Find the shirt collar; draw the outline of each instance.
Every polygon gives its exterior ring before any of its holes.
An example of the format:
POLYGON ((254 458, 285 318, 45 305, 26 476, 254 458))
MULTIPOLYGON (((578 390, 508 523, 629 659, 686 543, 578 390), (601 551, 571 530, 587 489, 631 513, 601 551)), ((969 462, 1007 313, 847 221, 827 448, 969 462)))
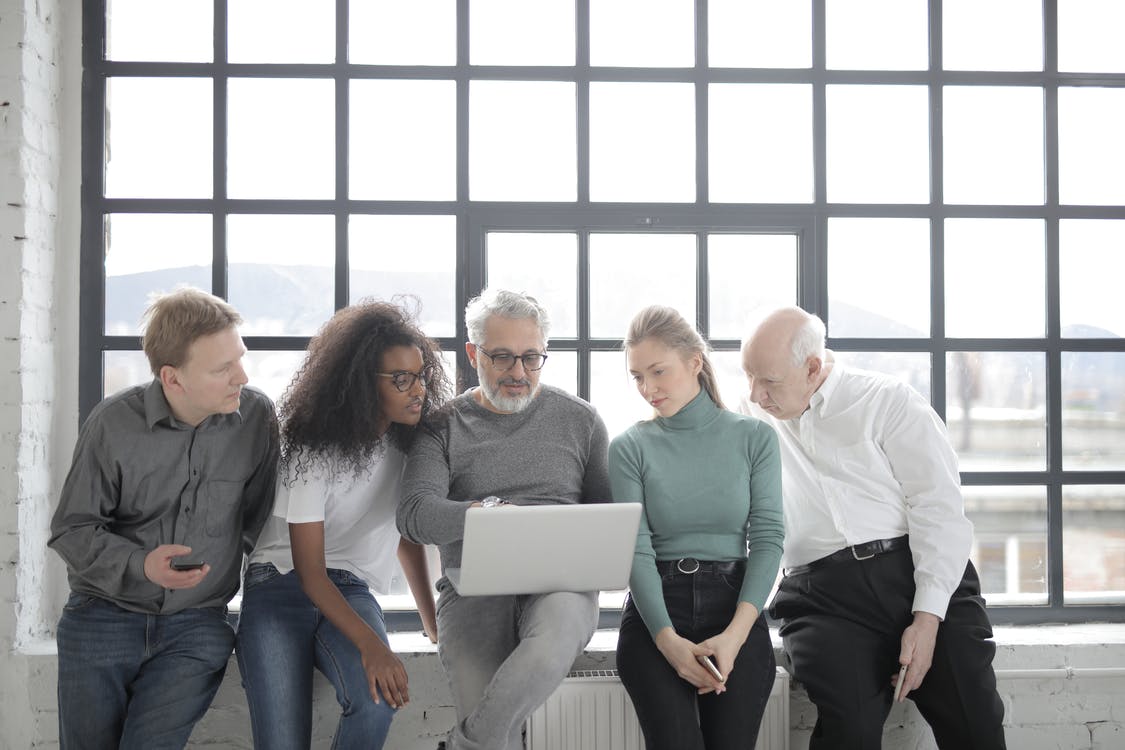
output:
POLYGON ((831 364, 828 376, 810 399, 810 409, 815 409, 820 417, 827 413, 842 377, 841 373, 842 367, 840 363, 836 361, 834 355, 831 351, 827 351, 825 362, 831 364))
MULTIPOLYGON (((146 424, 150 432, 160 421, 165 421, 171 426, 177 428, 191 428, 191 426, 183 423, 176 419, 164 393, 163 388, 159 380, 154 378, 144 392, 144 407, 146 424)), ((228 414, 214 414, 207 417, 197 426, 202 426, 211 422, 222 423, 228 423, 233 421, 242 422, 241 402, 238 410, 228 414)))
POLYGON ((718 417, 721 411, 703 388, 701 387, 700 392, 691 401, 686 404, 675 414, 669 417, 656 416, 656 422, 667 429, 678 430, 691 430, 706 427, 718 417))

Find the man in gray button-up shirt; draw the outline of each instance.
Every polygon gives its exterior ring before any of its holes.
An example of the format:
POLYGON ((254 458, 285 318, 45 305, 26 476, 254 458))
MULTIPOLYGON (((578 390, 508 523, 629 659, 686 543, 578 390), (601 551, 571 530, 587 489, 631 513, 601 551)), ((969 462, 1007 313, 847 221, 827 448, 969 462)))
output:
POLYGON ((143 346, 156 378, 107 398, 93 410, 83 426, 52 525, 49 544, 67 563, 71 593, 58 627, 60 747, 182 748, 217 691, 233 646, 234 633, 226 619, 226 604, 238 589, 243 554, 250 551, 272 507, 278 446, 277 423, 272 403, 262 392, 249 388, 241 360, 246 350, 237 331, 241 316, 223 300, 195 289, 182 289, 159 298, 148 310, 143 346))

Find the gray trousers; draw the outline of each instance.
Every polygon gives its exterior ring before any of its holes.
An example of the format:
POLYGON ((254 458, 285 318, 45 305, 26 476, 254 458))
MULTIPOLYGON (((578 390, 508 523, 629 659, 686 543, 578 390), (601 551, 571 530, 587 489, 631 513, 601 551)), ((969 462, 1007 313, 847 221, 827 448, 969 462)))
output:
POLYGON ((598 618, 597 592, 559 592, 539 595, 460 597, 444 578, 438 584, 440 595, 437 607, 440 658, 449 679, 459 722, 449 735, 449 750, 523 750, 522 730, 525 720, 554 692, 594 633, 598 618))

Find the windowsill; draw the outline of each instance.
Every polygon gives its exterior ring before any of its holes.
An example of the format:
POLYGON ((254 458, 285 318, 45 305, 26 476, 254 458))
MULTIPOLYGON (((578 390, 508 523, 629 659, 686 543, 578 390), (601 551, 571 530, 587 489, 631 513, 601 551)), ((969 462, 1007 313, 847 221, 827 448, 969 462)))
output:
MULTIPOLYGON (((1083 623, 1066 625, 993 626, 997 646, 996 667, 1043 668, 1076 666, 1125 667, 1125 623, 1083 623)), ((578 661, 582 668, 602 666, 615 656, 617 629, 597 630, 578 661)), ((419 631, 400 632, 389 634, 391 646, 396 653, 417 656, 436 654, 437 646, 419 631)), ((15 655, 30 657, 56 657, 57 651, 54 639, 38 639, 15 648, 15 655)), ((782 644, 776 629, 770 629, 774 647, 780 653, 782 644)))

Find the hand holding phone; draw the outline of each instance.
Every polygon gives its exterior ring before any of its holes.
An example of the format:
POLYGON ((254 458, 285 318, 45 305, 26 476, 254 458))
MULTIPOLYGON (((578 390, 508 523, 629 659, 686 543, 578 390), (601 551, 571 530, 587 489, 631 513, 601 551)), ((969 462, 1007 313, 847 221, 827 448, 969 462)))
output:
POLYGON ((725 680, 720 671, 710 657, 706 656, 698 656, 697 660, 714 675, 713 676, 721 682, 724 682, 725 680))
POLYGON ((908 665, 902 665, 898 677, 892 701, 894 703, 899 702, 902 692, 908 665))
POLYGON ((180 571, 200 570, 206 563, 201 560, 195 560, 185 557, 180 557, 170 559, 170 565, 173 570, 180 571))

